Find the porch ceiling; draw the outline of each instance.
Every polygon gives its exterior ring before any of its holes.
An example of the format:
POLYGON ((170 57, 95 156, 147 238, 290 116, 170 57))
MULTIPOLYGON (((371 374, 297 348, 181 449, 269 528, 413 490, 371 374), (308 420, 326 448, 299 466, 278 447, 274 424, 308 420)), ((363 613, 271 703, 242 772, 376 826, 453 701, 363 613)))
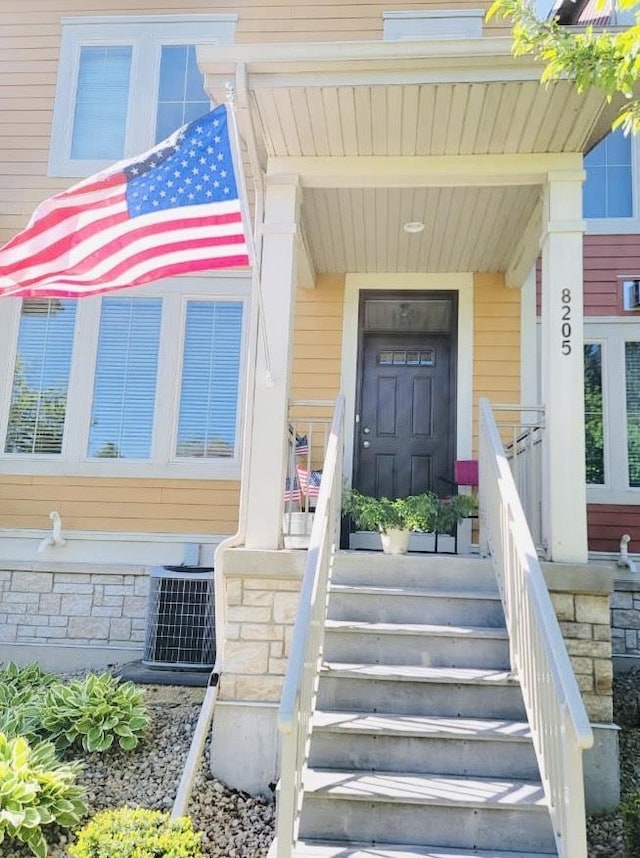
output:
POLYGON ((508 270, 524 241, 532 242, 524 233, 540 198, 540 183, 524 182, 475 181, 465 188, 431 180, 400 187, 385 178, 385 159, 437 156, 516 156, 587 151, 606 133, 618 107, 593 90, 580 96, 570 81, 559 81, 544 87, 539 84, 541 67, 529 58, 513 59, 508 38, 407 42, 359 42, 221 46, 200 49, 198 56, 212 97, 223 101, 224 83, 235 82, 238 93, 241 132, 255 139, 255 161, 267 173, 277 158, 278 171, 287 172, 286 159, 380 158, 378 177, 364 186, 347 180, 328 186, 303 187, 302 224, 312 269, 318 272, 352 271, 390 272, 508 270), (408 221, 423 221, 426 229, 418 235, 406 235, 401 226, 408 221))

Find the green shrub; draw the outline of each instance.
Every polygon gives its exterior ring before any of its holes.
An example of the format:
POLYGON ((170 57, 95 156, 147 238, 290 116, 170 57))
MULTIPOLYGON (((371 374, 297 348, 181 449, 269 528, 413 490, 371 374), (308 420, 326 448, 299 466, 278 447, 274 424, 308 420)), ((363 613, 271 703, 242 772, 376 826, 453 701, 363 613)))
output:
POLYGON ((99 813, 79 832, 77 842, 70 846, 68 851, 72 858, 203 858, 200 843, 203 834, 193 831, 191 819, 184 817, 172 821, 168 813, 137 808, 123 807, 115 810, 109 810, 99 813))
POLYGON ((103 751, 109 748, 117 736, 120 747, 125 750, 131 750, 136 747, 149 722, 142 695, 131 682, 121 682, 107 673, 99 676, 91 675, 82 680, 75 680, 67 685, 55 684, 46 690, 40 713, 42 729, 60 749, 80 743, 83 749, 90 752, 103 751))
POLYGON ((622 814, 625 839, 629 850, 629 854, 635 856, 640 855, 640 791, 627 796, 621 803, 620 808, 622 814))
POLYGON ((16 690, 31 689, 40 689, 44 687, 49 686, 59 681, 55 675, 44 671, 35 662, 24 666, 19 666, 12 662, 8 662, 0 667, 0 685, 4 688, 10 687, 16 690))
POLYGON ((56 758, 54 746, 48 742, 42 742, 32 745, 23 737, 9 738, 0 732, 0 844, 7 836, 26 844, 32 853, 40 858, 45 858, 48 847, 41 827, 54 824, 65 827, 75 826, 86 811, 82 790, 74 781, 80 764, 74 763, 62 763, 56 758))

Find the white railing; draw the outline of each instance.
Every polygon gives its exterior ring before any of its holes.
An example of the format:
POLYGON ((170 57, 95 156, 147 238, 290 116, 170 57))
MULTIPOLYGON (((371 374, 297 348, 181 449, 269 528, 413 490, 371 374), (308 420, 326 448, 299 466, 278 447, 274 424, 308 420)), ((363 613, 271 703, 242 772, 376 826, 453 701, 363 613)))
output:
POLYGON ((339 540, 342 480, 342 456, 344 433, 344 399, 342 395, 337 398, 326 454, 322 468, 322 479, 312 528, 302 584, 298 611, 278 715, 278 725, 281 735, 281 775, 279 787, 276 858, 291 858, 297 838, 303 787, 303 776, 306 762, 323 648, 329 578, 339 540))
POLYGON ((518 493, 535 546, 540 552, 544 552, 546 542, 543 526, 542 503, 542 463, 545 422, 545 413, 544 406, 533 406, 498 404, 492 403, 492 409, 518 493))
POLYGON ((593 745, 593 735, 558 624, 501 439, 489 402, 480 399, 480 466, 479 493, 482 543, 488 547, 498 578, 508 628, 512 668, 520 682, 544 789, 548 801, 559 858, 587 858, 582 752, 593 745))

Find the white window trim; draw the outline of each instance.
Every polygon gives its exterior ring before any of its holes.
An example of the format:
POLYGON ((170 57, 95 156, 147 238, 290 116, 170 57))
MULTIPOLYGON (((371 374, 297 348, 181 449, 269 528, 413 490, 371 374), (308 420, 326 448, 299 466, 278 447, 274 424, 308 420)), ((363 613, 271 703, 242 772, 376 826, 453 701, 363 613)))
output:
POLYGON ((21 474, 71 476, 197 479, 240 479, 246 377, 246 344, 248 335, 250 282, 244 273, 216 276, 208 275, 178 278, 112 293, 128 297, 163 297, 163 304, 151 460, 119 459, 94 459, 87 456, 100 316, 101 296, 82 298, 78 302, 62 451, 59 455, 10 454, 4 453, 4 441, 10 406, 16 355, 21 299, 9 298, 0 304, 0 341, 7 349, 8 359, 0 362, 0 382, 3 392, 0 401, 0 468, 4 474, 21 474), (237 407, 235 455, 229 458, 177 457, 174 452, 180 395, 184 318, 187 300, 238 301, 243 302, 243 322, 237 407))
POLYGON ((614 217, 608 218, 591 218, 585 220, 587 234, 627 234, 640 233, 640 140, 632 136, 631 145, 631 170, 633 215, 625 218, 614 217))
POLYGON ((383 40, 408 40, 481 38, 485 14, 483 9, 440 9, 432 10, 383 11, 383 40))
POLYGON ((152 147, 155 142, 157 98, 149 95, 158 91, 160 64, 160 49, 163 44, 201 44, 212 45, 233 43, 238 16, 234 14, 212 15, 121 16, 77 17, 62 18, 62 36, 52 129, 48 174, 53 177, 85 177, 110 165, 114 160, 74 159, 70 157, 75 109, 80 53, 82 46, 131 45, 133 49, 128 110, 123 158, 132 157, 152 147))
POLYGON ((599 343, 602 347, 603 410, 605 483, 601 486, 587 485, 587 502, 594 504, 640 505, 640 487, 629 487, 628 480, 627 422, 622 417, 626 412, 625 341, 640 341, 640 320, 623 318, 593 319, 586 318, 584 328, 584 343, 599 343))

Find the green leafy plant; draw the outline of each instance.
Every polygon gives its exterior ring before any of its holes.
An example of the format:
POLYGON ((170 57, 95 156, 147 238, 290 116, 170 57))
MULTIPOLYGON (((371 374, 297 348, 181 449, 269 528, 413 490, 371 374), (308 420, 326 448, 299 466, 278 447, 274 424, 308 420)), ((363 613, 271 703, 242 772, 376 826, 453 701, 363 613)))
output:
POLYGON ((385 532, 396 529, 401 530, 432 532, 448 532, 453 526, 473 512, 475 508, 475 501, 471 496, 461 495, 442 499, 433 493, 429 492, 404 498, 389 499, 384 497, 380 498, 365 495, 354 489, 346 493, 343 499, 343 512, 351 516, 359 529, 385 532))
POLYGON ((18 690, 25 689, 37 689, 54 684, 59 681, 55 675, 42 670, 38 664, 34 662, 23 666, 19 666, 12 662, 8 662, 0 667, 0 686, 5 687, 10 686, 18 690))
POLYGON ((9 738, 0 732, 0 844, 7 837, 24 843, 37 858, 45 858, 48 847, 41 827, 49 825, 68 827, 77 825, 86 810, 82 789, 74 782, 80 764, 59 761, 56 757, 54 746, 49 742, 40 742, 32 745, 23 737, 9 738))
POLYGON ((88 752, 104 751, 111 747, 116 737, 121 748, 129 751, 135 748, 148 725, 149 719, 141 692, 130 682, 121 682, 107 673, 99 676, 91 675, 82 680, 75 680, 67 685, 58 684, 47 689, 42 706, 40 717, 43 731, 61 748, 79 744, 88 752))
POLYGON ((623 820, 623 826, 626 843, 628 847, 630 855, 640 855, 640 792, 635 792, 626 797, 621 803, 620 808, 623 820))
POLYGON ((169 813, 138 808, 124 807, 99 813, 79 832, 77 842, 71 845, 67 851, 72 858, 155 858, 203 858, 200 843, 203 834, 194 832, 191 820, 187 817, 171 820, 169 813))
POLYGON ((55 675, 44 672, 35 662, 21 667, 9 662, 0 667, 0 730, 7 736, 14 737, 21 735, 31 739, 37 739, 40 726, 40 710, 46 689, 58 681, 55 675))

